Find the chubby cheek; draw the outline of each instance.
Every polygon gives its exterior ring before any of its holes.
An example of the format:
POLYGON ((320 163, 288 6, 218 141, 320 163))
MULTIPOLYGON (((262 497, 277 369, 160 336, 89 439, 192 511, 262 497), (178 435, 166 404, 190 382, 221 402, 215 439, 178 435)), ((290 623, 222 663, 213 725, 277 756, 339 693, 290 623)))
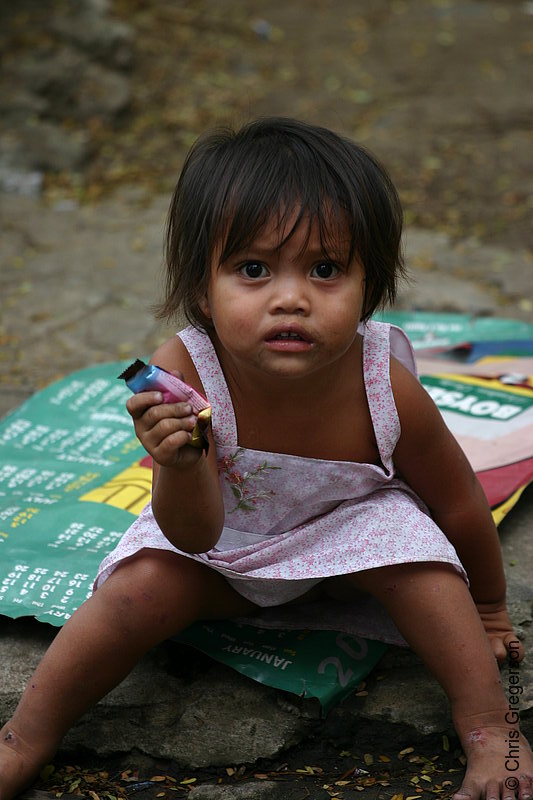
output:
POLYGON ((362 305, 358 297, 354 296, 353 298, 348 298, 348 302, 342 302, 331 306, 325 310, 322 321, 322 325, 323 329, 328 331, 328 337, 332 343, 335 342, 342 344, 342 342, 351 343, 356 335, 361 320, 362 310, 362 305))
POLYGON ((239 349, 239 343, 242 348, 253 333, 257 331, 258 323, 258 310, 250 307, 245 303, 230 296, 218 297, 207 298, 202 307, 202 311, 212 322, 218 337, 222 344, 230 343, 239 349))
POLYGON ((345 327, 341 328, 330 329, 324 341, 324 346, 326 350, 334 358, 340 358, 348 351, 353 344, 357 336, 357 324, 352 324, 348 323, 345 327))
POLYGON ((225 313, 220 315, 213 323, 218 336, 222 343, 226 342, 231 343, 234 349, 245 349, 251 339, 257 337, 258 320, 256 315, 246 315, 241 308, 239 313, 225 313))

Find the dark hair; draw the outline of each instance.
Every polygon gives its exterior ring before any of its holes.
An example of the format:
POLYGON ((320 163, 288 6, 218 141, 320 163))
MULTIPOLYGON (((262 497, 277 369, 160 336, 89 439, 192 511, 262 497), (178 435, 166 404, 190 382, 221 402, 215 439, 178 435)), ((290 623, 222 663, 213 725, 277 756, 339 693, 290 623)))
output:
POLYGON ((159 317, 171 317, 182 308, 188 320, 197 327, 207 329, 212 325, 203 315, 198 305, 207 290, 213 253, 222 244, 220 263, 252 242, 270 217, 275 214, 282 223, 298 208, 299 216, 284 241, 290 237, 304 215, 310 226, 317 219, 325 251, 337 231, 347 223, 351 232, 350 260, 356 253, 365 270, 366 293, 363 317, 367 320, 377 308, 395 300, 398 279, 405 273, 401 252, 402 210, 396 189, 384 168, 362 147, 327 129, 286 118, 265 118, 251 122, 239 130, 221 129, 202 135, 192 147, 186 159, 172 199, 167 220, 166 246, 167 281, 165 299, 158 311, 159 317))

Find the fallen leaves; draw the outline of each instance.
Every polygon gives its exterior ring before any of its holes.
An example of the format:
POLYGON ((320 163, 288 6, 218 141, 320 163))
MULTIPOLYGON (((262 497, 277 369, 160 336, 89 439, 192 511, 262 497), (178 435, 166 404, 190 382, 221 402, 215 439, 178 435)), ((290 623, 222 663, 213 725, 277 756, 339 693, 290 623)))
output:
POLYGON ((38 787, 55 794, 59 798, 66 794, 75 796, 89 797, 93 800, 126 800, 137 793, 152 790, 151 796, 156 798, 183 797, 197 781, 197 777, 186 777, 181 779, 165 774, 156 774, 146 779, 141 778, 137 770, 127 769, 112 776, 105 770, 83 769, 79 766, 71 765, 57 768, 51 764, 46 766, 41 770, 38 787))
POLYGON ((128 796, 125 788, 119 784, 120 777, 111 781, 109 774, 106 770, 97 771, 88 769, 82 769, 77 766, 66 766, 57 768, 49 763, 41 771, 38 786, 46 791, 55 793, 58 798, 66 794, 89 797, 93 800, 125 800, 128 796))
POLYGON ((252 770, 244 765, 230 766, 220 769, 217 775, 202 776, 182 774, 170 775, 164 770, 148 773, 149 777, 142 777, 135 768, 119 770, 115 775, 106 770, 90 770, 74 766, 56 767, 50 764, 42 770, 39 787, 58 796, 88 797, 92 800, 135 800, 136 793, 144 800, 179 800, 187 797, 192 788, 203 785, 231 785, 254 782, 271 781, 284 783, 288 786, 300 785, 303 791, 308 791, 311 783, 327 792, 328 796, 337 800, 345 800, 355 792, 371 797, 386 797, 392 800, 413 800, 430 795, 446 800, 451 797, 463 771, 464 758, 459 750, 453 750, 447 735, 434 739, 438 752, 434 755, 425 755, 416 751, 414 746, 407 746, 398 751, 388 749, 384 752, 368 747, 365 753, 360 747, 340 751, 336 757, 328 754, 323 765, 315 761, 291 766, 287 763, 279 763, 275 769, 252 770))
POLYGON ((412 747, 407 747, 399 752, 398 754, 398 758, 401 759, 405 757, 407 755, 414 752, 414 748, 412 747))

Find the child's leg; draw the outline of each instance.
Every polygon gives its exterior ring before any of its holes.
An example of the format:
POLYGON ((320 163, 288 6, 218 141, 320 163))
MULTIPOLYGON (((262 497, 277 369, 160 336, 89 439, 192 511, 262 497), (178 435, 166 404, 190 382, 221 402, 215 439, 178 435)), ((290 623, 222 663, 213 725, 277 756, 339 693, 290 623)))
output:
POLYGON ((30 681, 11 720, 0 730, 0 800, 7 800, 19 792, 35 777, 43 763, 53 755, 61 738, 73 723, 126 676, 144 653, 157 643, 177 633, 197 619, 228 617, 251 612, 256 607, 233 590, 220 574, 190 559, 162 551, 146 550, 119 567, 87 602, 81 606, 58 633, 30 681))
MULTIPOLYGON (((350 584, 373 595, 383 603, 407 642, 421 657, 447 693, 451 706, 455 726, 468 759, 467 770, 461 788, 454 796, 455 800, 514 798, 516 786, 518 797, 524 800, 533 796, 533 785, 528 778, 533 775, 533 757, 526 741, 522 736, 519 741, 519 767, 508 759, 510 737, 518 736, 518 723, 509 712, 509 704, 503 691, 497 662, 466 584, 453 568, 433 562, 372 569, 346 577, 350 584)), ((331 594, 339 597, 343 589, 340 578, 330 583, 331 594)))

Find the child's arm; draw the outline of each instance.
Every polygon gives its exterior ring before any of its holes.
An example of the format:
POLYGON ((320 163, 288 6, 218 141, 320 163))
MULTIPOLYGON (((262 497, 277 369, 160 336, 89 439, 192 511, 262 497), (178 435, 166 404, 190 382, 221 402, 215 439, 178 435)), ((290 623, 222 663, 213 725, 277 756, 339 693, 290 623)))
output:
POLYGON ((484 493, 465 455, 454 437, 446 426, 437 407, 415 377, 393 359, 391 365, 391 377, 394 395, 401 423, 401 435, 394 454, 395 466, 402 477, 428 506, 435 521, 453 545, 469 577, 470 590, 498 658, 504 659, 509 642, 516 638, 507 613, 505 600, 506 586, 499 537, 484 493))
MULTIPOLYGON (((153 482, 152 509, 158 525, 172 544, 187 552, 205 552, 216 544, 223 528, 224 512, 218 477, 215 446, 210 447, 208 456, 204 456, 202 450, 188 445, 196 419, 187 403, 162 403, 159 393, 150 391, 132 395, 127 402, 127 408, 133 419, 137 436, 153 460, 153 482)), ((151 362, 182 377, 181 369, 186 370, 186 381, 199 391, 203 389, 182 342, 176 337, 163 345, 154 353, 151 362)))

